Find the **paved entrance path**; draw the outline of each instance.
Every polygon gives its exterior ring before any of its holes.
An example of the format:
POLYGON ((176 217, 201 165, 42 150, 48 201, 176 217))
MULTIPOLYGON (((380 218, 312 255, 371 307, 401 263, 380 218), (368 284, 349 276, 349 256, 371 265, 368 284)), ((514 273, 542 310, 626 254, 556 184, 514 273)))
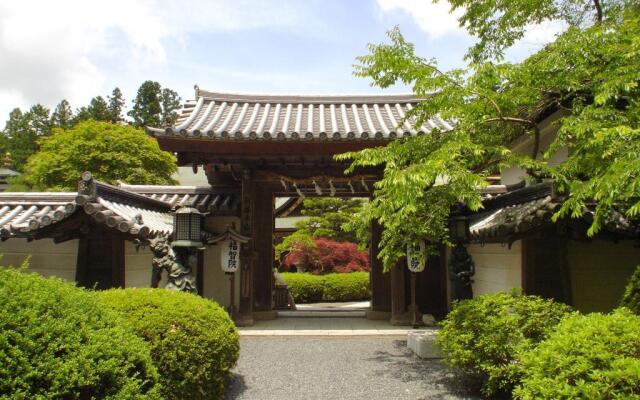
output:
POLYGON ((458 391, 458 386, 442 364, 436 360, 420 360, 406 348, 406 336, 241 336, 241 350, 239 362, 228 385, 226 399, 278 400, 351 399, 373 400, 382 399, 461 399, 472 398, 458 391))

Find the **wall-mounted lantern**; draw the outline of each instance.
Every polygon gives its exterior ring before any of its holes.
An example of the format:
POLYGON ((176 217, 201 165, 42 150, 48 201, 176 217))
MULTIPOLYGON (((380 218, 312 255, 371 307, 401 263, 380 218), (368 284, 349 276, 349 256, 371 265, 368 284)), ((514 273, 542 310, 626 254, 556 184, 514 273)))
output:
POLYGON ((230 290, 229 314, 233 316, 235 312, 234 302, 235 298, 234 292, 235 284, 234 282, 235 274, 240 265, 240 249, 241 245, 247 243, 251 238, 238 233, 232 226, 227 226, 226 230, 220 234, 206 239, 206 244, 220 244, 220 254, 221 268, 225 274, 229 276, 230 290))
POLYGON ((408 269, 412 272, 421 272, 425 269, 426 263, 426 244, 424 240, 420 240, 417 244, 411 244, 407 245, 407 265, 408 269))
POLYGON ((221 234, 206 239, 207 244, 221 244, 221 268, 226 273, 234 273, 240 265, 240 246, 250 240, 250 238, 235 231, 231 226, 227 226, 227 229, 221 234))
POLYGON ((450 239, 454 242, 458 243, 467 241, 469 236, 469 219, 465 216, 458 215, 450 217, 449 222, 449 227, 450 239))
POLYGON ((174 212, 174 236, 172 244, 173 247, 192 247, 199 248, 203 247, 202 238, 203 217, 205 215, 195 208, 191 207, 183 207, 174 212))

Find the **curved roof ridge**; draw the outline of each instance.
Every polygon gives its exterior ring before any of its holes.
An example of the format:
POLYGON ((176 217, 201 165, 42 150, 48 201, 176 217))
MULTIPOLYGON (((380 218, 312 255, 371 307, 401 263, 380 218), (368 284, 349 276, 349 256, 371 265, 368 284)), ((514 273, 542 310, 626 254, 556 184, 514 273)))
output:
POLYGON ((308 104, 334 103, 355 104, 368 103, 409 102, 417 102, 425 100, 411 93, 383 94, 271 94, 222 92, 199 89, 198 96, 209 100, 233 102, 285 103, 308 104))

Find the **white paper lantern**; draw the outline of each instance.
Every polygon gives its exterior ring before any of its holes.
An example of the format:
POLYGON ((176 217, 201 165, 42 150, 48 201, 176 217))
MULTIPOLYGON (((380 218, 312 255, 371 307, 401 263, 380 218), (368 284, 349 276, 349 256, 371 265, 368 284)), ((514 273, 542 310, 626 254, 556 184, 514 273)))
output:
POLYGON ((417 244, 411 245, 407 245, 407 265, 408 269, 412 272, 421 272, 425 269, 426 263, 426 244, 424 240, 420 240, 417 244))
POLYGON ((237 241, 233 239, 229 239, 221 242, 221 266, 222 270, 226 273, 234 273, 238 268, 240 264, 240 245, 237 241))

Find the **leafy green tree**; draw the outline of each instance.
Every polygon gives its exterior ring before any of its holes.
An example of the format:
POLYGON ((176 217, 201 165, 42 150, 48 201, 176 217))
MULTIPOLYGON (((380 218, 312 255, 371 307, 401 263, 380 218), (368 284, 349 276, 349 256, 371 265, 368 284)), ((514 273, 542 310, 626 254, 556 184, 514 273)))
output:
POLYGON ((56 107, 51 117, 51 123, 52 127, 62 128, 65 129, 70 128, 73 122, 74 116, 71 108, 69 102, 64 98, 56 107))
POLYGON ((87 110, 93 120, 97 121, 101 121, 110 122, 112 117, 111 115, 111 111, 108 104, 102 96, 97 96, 92 98, 88 107, 87 106, 87 110))
POLYGON ((486 177, 498 169, 515 166, 525 169, 533 181, 554 178, 558 190, 572 194, 553 218, 582 216, 588 204, 595 202, 595 215, 588 234, 596 234, 615 209, 634 219, 640 212, 640 89, 640 3, 629 0, 528 0, 506 1, 482 0, 451 0, 452 7, 464 11, 458 22, 479 40, 468 52, 466 68, 443 71, 436 60, 419 56, 396 28, 389 33, 390 43, 370 45, 370 54, 358 58, 355 75, 371 78, 374 84, 384 89, 398 82, 410 85, 417 96, 426 99, 409 113, 418 126, 437 114, 455 122, 455 128, 446 132, 436 129, 422 136, 395 141, 387 146, 339 156, 341 160, 352 160, 351 170, 378 165, 384 166, 384 178, 377 184, 373 200, 365 205, 359 220, 378 220, 385 227, 381 240, 381 258, 388 269, 404 254, 406 244, 423 238, 448 241, 447 220, 452 208, 463 202, 473 211, 481 207, 480 188, 486 185, 486 177), (545 21, 560 21, 565 27, 555 40, 520 63, 502 62, 505 50, 523 36, 527 26, 545 21), (539 120, 553 110, 559 110, 555 122, 558 132, 549 148, 543 151, 540 144, 539 120), (533 145, 530 154, 513 153, 507 145, 521 136, 531 138, 533 145), (568 149, 569 159, 552 168, 546 161, 559 149, 568 149))
POLYGON ((369 241, 368 230, 366 235, 359 235, 355 232, 347 231, 342 227, 352 220, 354 215, 358 214, 363 207, 364 199, 347 199, 326 197, 318 198, 304 198, 301 213, 308 218, 300 221, 295 224, 297 230, 283 239, 275 248, 275 257, 278 261, 283 255, 295 248, 300 251, 304 249, 310 249, 315 247, 313 238, 328 238, 340 242, 347 242, 360 243, 363 247, 367 246, 369 241))
POLYGON ((296 223, 296 228, 300 231, 316 238, 324 237, 341 242, 358 242, 358 238, 352 232, 346 231, 341 227, 347 223, 362 209, 363 199, 347 199, 327 197, 320 197, 318 198, 305 198, 303 202, 301 214, 309 218, 296 223))
POLYGON ((117 86, 108 97, 108 105, 109 121, 113 123, 118 123, 124 121, 123 115, 122 115, 125 102, 124 97, 120 89, 117 86))
POLYGON ((179 115, 178 112, 181 106, 180 102, 180 98, 176 92, 168 88, 164 88, 161 93, 162 117, 162 121, 164 125, 172 125, 177 119, 179 115))
POLYGON ((175 91, 166 88, 162 89, 161 85, 157 82, 151 81, 145 81, 138 90, 137 95, 133 102, 133 106, 128 115, 133 118, 133 125, 137 127, 156 126, 154 127, 166 126, 176 121, 178 115, 177 112, 180 106, 180 98, 175 91))
POLYGON ((67 130, 56 128, 51 136, 40 142, 41 150, 29 158, 25 170, 18 183, 24 184, 35 190, 75 190, 80 174, 84 171, 91 171, 97 179, 110 184, 116 184, 121 181, 133 184, 176 184, 171 175, 177 170, 176 161, 173 155, 160 149, 156 141, 134 127, 94 121, 84 121, 67 130))

